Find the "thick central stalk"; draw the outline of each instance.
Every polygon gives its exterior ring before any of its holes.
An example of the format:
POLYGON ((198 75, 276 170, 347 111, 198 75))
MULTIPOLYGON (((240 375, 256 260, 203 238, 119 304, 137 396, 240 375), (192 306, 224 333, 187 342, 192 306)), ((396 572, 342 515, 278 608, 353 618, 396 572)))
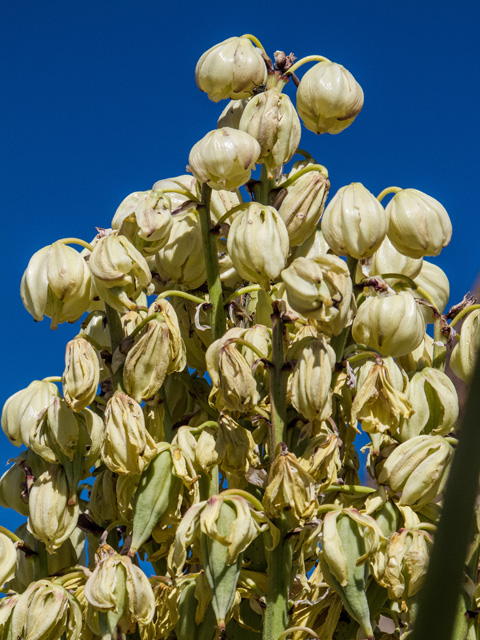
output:
POLYGON ((209 294, 209 300, 212 305, 211 314, 211 323, 213 339, 216 340, 222 337, 226 328, 224 307, 218 260, 218 254, 215 237, 212 231, 212 225, 210 213, 211 188, 206 184, 202 184, 202 203, 199 210, 202 232, 202 236, 209 294))
POLYGON ((276 640, 289 626, 288 604, 292 567, 292 554, 293 538, 285 536, 287 529, 285 520, 275 520, 275 525, 280 529, 281 537, 279 544, 271 551, 267 552, 268 566, 268 582, 267 605, 265 613, 263 632, 263 640, 276 640))
POLYGON ((281 300, 272 302, 273 312, 271 317, 272 321, 272 366, 270 369, 270 388, 271 418, 270 457, 273 462, 277 445, 281 442, 286 442, 286 391, 287 373, 284 360, 284 324, 281 316, 284 309, 284 304, 281 300))

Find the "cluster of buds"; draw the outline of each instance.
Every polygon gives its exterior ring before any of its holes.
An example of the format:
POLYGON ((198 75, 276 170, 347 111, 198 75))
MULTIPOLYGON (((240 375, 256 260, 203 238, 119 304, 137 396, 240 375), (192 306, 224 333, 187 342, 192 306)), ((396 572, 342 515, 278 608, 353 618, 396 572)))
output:
POLYGON ((272 61, 254 35, 226 39, 203 54, 196 67, 196 83, 213 101, 230 100, 214 128, 190 149, 187 175, 161 179, 149 190, 127 194, 110 223, 90 242, 70 238, 53 242, 33 255, 21 283, 22 301, 36 321, 49 316, 52 327, 84 318, 80 330, 66 345, 64 374, 34 381, 7 400, 0 421, 10 443, 23 448, 0 479, 0 506, 13 509, 28 519, 15 533, 0 526, 0 588, 8 595, 0 601, 0 635, 8 639, 48 640, 56 638, 171 640, 230 638, 335 638, 380 638, 380 614, 397 622, 393 639, 411 630, 454 450, 459 409, 456 389, 445 372, 446 338, 466 315, 451 361, 452 370, 465 381, 471 380, 480 340, 480 310, 467 302, 444 313, 449 297, 448 277, 425 257, 436 257, 451 239, 451 221, 440 202, 416 189, 388 188, 376 197, 359 181, 341 187, 329 200, 328 170, 299 148, 302 123, 313 132, 336 134, 351 125, 363 106, 363 91, 349 71, 319 55, 300 60, 277 51, 272 61), (363 431, 367 438, 369 484, 359 466, 356 436, 363 431), (296 87, 296 106, 284 90, 291 78, 296 87), (295 71, 312 60, 317 63, 299 80, 295 71), (388 193, 395 193, 385 208, 382 202, 388 193), (146 574, 138 559, 151 563, 146 574))

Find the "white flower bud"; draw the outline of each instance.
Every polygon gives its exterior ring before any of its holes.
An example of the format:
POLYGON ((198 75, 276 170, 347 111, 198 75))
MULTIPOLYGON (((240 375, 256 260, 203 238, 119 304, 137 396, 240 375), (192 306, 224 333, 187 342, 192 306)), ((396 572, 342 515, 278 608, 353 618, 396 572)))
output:
POLYGON ((406 355, 418 347, 424 338, 425 330, 425 322, 416 302, 410 292, 406 291, 397 294, 368 298, 359 306, 352 328, 352 335, 355 341, 373 348, 383 355, 389 355, 393 357, 400 357, 406 355))
POLYGON ((227 243, 228 252, 237 271, 246 280, 260 283, 264 288, 269 289, 270 281, 278 277, 285 264, 289 249, 288 232, 282 219, 274 208, 254 202, 246 204, 234 220, 230 228, 227 243))
POLYGON ((413 258, 421 258, 425 256, 438 256, 443 248, 449 244, 452 233, 452 226, 448 214, 443 206, 434 198, 418 190, 409 188, 399 191, 387 205, 386 210, 388 221, 388 237, 397 250, 406 255, 413 258))
POLYGON ((264 163, 267 170, 267 176, 271 179, 275 177, 276 170, 280 168, 292 158, 298 147, 301 135, 301 127, 299 118, 288 95, 281 93, 274 89, 270 89, 257 95, 250 100, 244 110, 239 125, 239 129, 246 132, 255 138, 260 145, 261 151, 258 161, 264 163))
POLYGON ((212 101, 217 102, 225 98, 240 99, 249 97, 254 94, 255 89, 265 84, 267 77, 267 68, 259 49, 254 46, 250 39, 243 37, 232 37, 216 45, 205 52, 196 64, 195 77, 198 87, 207 94, 212 101))
POLYGON ((474 310, 468 314, 462 325, 459 343, 455 346, 451 355, 450 366, 457 377, 469 384, 472 378, 478 353, 480 346, 480 310, 474 310))
POLYGON ((192 147, 189 157, 189 168, 200 183, 206 183, 215 190, 233 190, 244 184, 250 179, 251 171, 258 159, 261 150, 257 140, 247 133, 227 127, 211 131, 192 147))
POLYGON ((75 322, 90 306, 93 296, 92 284, 89 270, 83 257, 74 249, 59 241, 36 252, 32 257, 22 278, 20 291, 23 304, 36 321, 41 321, 44 315, 51 318, 51 328, 56 330, 58 323, 66 322, 75 322))
MULTIPOLYGON (((449 281, 444 271, 436 265, 428 261, 424 260, 419 275, 415 277, 414 282, 429 294, 435 303, 435 306, 439 313, 442 314, 448 301, 450 294, 450 288, 449 281)), ((426 323, 433 323, 435 318, 431 309, 424 305, 420 305, 420 309, 424 317, 426 323)), ((413 296, 420 299, 427 300, 421 293, 413 289, 413 296)))
POLYGON ((95 398, 100 378, 100 368, 99 355, 91 344, 85 338, 77 337, 67 343, 65 357, 65 368, 62 381, 64 397, 70 408, 77 412, 86 408, 95 398))
POLYGON ((422 258, 416 259, 406 256, 395 249, 387 236, 371 258, 369 275, 373 276, 377 275, 381 276, 388 273, 394 273, 403 274, 411 278, 415 278, 421 271, 423 261, 422 258))
POLYGON ((364 98, 362 89, 350 72, 337 63, 324 61, 317 64, 306 72, 302 78, 297 90, 297 112, 307 128, 317 134, 326 133, 336 134, 349 126, 362 109, 364 98))
POLYGON ((344 256, 350 256, 357 259, 364 259, 373 255, 385 238, 387 227, 387 221, 384 208, 378 200, 360 183, 353 183, 339 189, 325 210, 321 224, 322 231, 326 241, 336 254, 344 256))

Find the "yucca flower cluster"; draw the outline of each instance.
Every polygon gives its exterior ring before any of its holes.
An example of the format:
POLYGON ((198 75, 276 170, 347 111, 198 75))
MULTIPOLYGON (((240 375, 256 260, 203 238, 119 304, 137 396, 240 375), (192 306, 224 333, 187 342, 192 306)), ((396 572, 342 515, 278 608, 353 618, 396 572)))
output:
MULTIPOLYGON (((187 174, 160 179, 150 190, 128 194, 113 216, 111 229, 101 230, 91 242, 69 238, 55 241, 32 256, 21 282, 22 301, 36 321, 49 317, 52 326, 82 319, 78 334, 66 345, 64 374, 33 381, 6 401, 0 422, 7 439, 22 450, 0 480, 0 503, 28 519, 15 533, 0 526, 0 636, 8 640, 119 640, 307 639, 408 638, 442 506, 441 499, 455 447, 459 405, 454 385, 445 372, 447 343, 454 343, 450 366, 463 381, 471 378, 480 339, 480 309, 469 298, 445 313, 450 290, 447 275, 427 258, 437 256, 450 241, 452 229, 448 213, 436 199, 415 188, 388 187, 377 197, 358 181, 342 187, 329 199, 329 171, 300 147, 301 123, 313 132, 337 134, 350 125, 363 107, 363 90, 346 68, 319 55, 298 60, 277 51, 272 61, 254 35, 229 38, 203 54, 196 67, 196 84, 214 101, 229 100, 215 128, 191 148, 187 174), (368 433, 368 482, 360 478, 356 436, 368 433), (291 79, 296 87, 296 109, 283 88, 291 79), (317 63, 298 80, 295 72, 308 62, 317 63), (389 618, 394 630, 387 634, 382 627, 389 618), (251 177, 256 164, 262 166, 259 178, 251 177), (452 328, 465 316, 460 334, 452 328)), ((480 528, 468 557, 458 639, 480 637, 479 625, 462 614, 480 606, 480 587, 476 586, 480 528)))

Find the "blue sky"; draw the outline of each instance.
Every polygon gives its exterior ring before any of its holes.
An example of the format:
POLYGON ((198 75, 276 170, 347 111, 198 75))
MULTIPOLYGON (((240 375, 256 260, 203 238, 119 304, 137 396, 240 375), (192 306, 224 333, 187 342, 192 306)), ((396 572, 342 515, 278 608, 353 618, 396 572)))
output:
MULTIPOLYGON (((435 261, 451 279, 452 302, 457 302, 472 285, 480 266, 478 194, 480 124, 477 113, 480 97, 478 74, 480 3, 471 0, 454 6, 444 1, 353 2, 276 2, 269 5, 258 2, 165 3, 152 0, 84 0, 80 3, 54 0, 42 4, 27 0, 3 3, 0 45, 2 99, 0 103, 2 208, 3 237, 0 255, 3 294, 0 404, 32 380, 63 373, 64 345, 78 330, 68 324, 51 333, 47 319, 37 325, 23 307, 19 294, 20 279, 32 253, 61 237, 76 236, 90 241, 97 227, 108 227, 119 202, 132 191, 149 189, 156 180, 184 173, 191 146, 213 127, 225 103, 213 104, 195 85, 194 64, 205 50, 230 36, 255 33, 271 56, 278 49, 304 56, 318 53, 344 65, 364 88, 365 108, 351 127, 339 135, 317 137, 303 128, 301 145, 329 169, 333 192, 352 181, 359 181, 376 194, 389 185, 417 188, 440 200, 450 214, 454 229, 452 242, 435 261)), ((0 432, 0 469, 17 452, 0 432)), ((0 510, 1 523, 14 528, 22 519, 0 510)))

